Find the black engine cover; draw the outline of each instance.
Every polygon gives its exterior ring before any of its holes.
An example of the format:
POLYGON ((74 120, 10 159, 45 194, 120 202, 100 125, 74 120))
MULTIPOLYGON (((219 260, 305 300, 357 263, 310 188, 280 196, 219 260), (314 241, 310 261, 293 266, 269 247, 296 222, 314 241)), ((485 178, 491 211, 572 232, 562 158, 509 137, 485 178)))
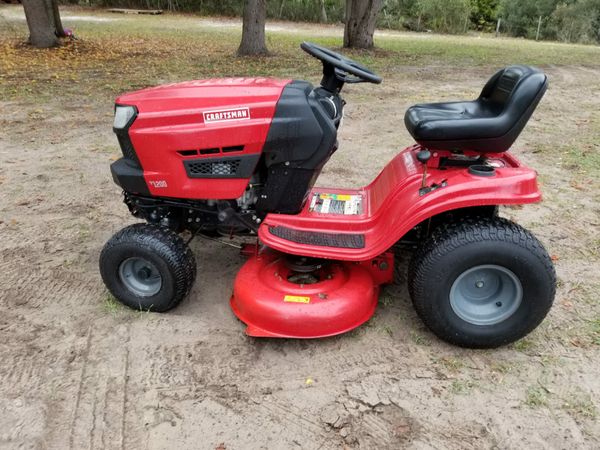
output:
MULTIPOLYGON (((324 108, 322 102, 329 93, 319 88, 315 90, 310 83, 303 81, 293 81, 285 87, 277 104, 276 109, 263 150, 265 166, 267 170, 265 187, 257 205, 258 212, 274 212, 294 215, 300 211, 308 194, 325 163, 336 149, 337 125, 339 118, 333 117, 331 113, 324 108)), ((341 111, 337 111, 336 116, 341 116, 341 111)))

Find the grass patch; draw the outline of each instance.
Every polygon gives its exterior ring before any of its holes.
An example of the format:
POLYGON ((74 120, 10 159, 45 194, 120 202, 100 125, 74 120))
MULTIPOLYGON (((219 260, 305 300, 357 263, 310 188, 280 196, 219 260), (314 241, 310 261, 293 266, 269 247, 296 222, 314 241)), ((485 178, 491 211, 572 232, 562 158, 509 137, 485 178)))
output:
POLYGON ((384 286, 384 289, 382 290, 378 300, 379 304, 386 308, 392 306, 394 303, 394 297, 384 286))
POLYGON ((568 398, 563 401, 562 408, 565 410, 576 419, 590 419, 595 420, 598 416, 598 411, 590 395, 579 392, 571 393, 568 398))
POLYGON ((102 308, 105 313, 109 314, 114 317, 124 310, 123 306, 110 292, 106 292, 102 300, 102 308))
POLYGON ((386 324, 382 324, 384 325, 380 325, 376 326, 376 330, 382 334, 386 335, 390 337, 393 337, 394 334, 393 329, 390 325, 386 324))
POLYGON ((530 339, 526 337, 524 338, 519 340, 512 344, 511 346, 514 350, 525 353, 532 350, 535 346, 534 342, 530 339))
POLYGON ((506 375, 516 370, 516 363, 512 362, 504 361, 498 361, 491 363, 490 368, 492 371, 503 375, 506 375))
MULTIPOLYGON (((575 171, 578 174, 584 176, 596 176, 600 170, 600 146, 597 142, 591 143, 585 142, 578 146, 570 146, 564 149, 562 153, 562 166, 567 170, 575 171)), ((583 187, 578 188, 582 189, 583 187)))
POLYGON ((473 390, 476 385, 476 383, 470 380, 454 380, 450 386, 450 393, 457 395, 465 395, 469 394, 473 390))
POLYGON ((544 407, 548 406, 549 400, 549 392, 543 387, 539 385, 534 385, 527 388, 525 402, 525 404, 531 408, 537 408, 544 407))
POLYGON ((431 344, 431 340, 427 337, 413 330, 410 333, 411 340, 417 345, 426 346, 430 346, 431 344))
POLYGON ((589 337, 591 341, 591 343, 595 345, 600 346, 600 316, 595 319, 590 321, 589 324, 589 337))
POLYGON ((465 367, 465 365, 463 361, 457 358, 449 357, 444 357, 439 360, 439 364, 440 362, 445 368, 447 370, 454 373, 458 372, 465 367))

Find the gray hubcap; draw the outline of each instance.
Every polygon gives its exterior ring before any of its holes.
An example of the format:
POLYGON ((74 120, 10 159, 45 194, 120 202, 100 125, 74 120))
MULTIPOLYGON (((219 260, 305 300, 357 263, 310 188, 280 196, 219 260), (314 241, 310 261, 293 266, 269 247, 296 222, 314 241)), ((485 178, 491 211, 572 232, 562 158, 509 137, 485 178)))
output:
POLYGON ((515 274, 507 268, 497 265, 479 265, 466 270, 455 279, 450 291, 450 303, 453 310, 461 319, 475 325, 493 325, 501 322, 512 316, 521 304, 523 295, 521 283, 515 274))
POLYGON ((133 257, 125 260, 119 265, 119 276, 121 280, 126 287, 137 295, 143 297, 148 297, 156 294, 160 291, 162 284, 162 278, 157 268, 149 261, 140 257, 133 257))

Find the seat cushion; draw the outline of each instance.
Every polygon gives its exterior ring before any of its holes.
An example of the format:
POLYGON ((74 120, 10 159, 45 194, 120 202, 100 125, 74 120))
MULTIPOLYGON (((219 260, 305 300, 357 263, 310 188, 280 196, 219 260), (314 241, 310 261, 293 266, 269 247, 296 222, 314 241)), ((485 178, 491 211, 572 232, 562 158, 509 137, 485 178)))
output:
POLYGON ((431 149, 465 151, 470 150, 483 153, 488 152, 502 152, 508 150, 520 133, 538 104, 547 87, 547 78, 542 72, 527 66, 511 66, 496 73, 485 86, 478 99, 471 101, 423 104, 413 106, 405 112, 405 125, 417 142, 431 149))

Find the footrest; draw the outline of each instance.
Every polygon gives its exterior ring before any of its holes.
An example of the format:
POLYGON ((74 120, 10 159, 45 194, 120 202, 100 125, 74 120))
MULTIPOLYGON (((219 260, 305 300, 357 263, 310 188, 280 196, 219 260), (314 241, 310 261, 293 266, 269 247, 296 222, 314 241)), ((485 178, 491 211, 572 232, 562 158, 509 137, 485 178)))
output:
POLYGON ((301 244, 329 247, 346 248, 353 248, 357 249, 365 247, 365 238, 363 234, 338 234, 318 232, 312 232, 297 230, 282 226, 269 227, 270 233, 282 239, 301 244))

